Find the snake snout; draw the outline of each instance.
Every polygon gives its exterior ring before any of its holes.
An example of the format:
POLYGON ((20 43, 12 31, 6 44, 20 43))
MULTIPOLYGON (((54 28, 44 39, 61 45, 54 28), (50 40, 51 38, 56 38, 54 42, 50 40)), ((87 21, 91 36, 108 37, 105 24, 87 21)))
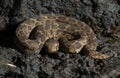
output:
POLYGON ((48 39, 50 40, 47 40, 45 44, 46 52, 50 53, 54 53, 58 51, 59 49, 59 42, 58 41, 53 39, 48 39))

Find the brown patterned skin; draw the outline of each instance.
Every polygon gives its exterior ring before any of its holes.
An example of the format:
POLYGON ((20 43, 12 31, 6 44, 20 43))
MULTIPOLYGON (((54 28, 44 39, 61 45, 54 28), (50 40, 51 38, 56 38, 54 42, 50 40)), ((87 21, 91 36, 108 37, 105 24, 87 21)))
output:
POLYGON ((88 25, 83 22, 80 21, 76 19, 71 17, 67 17, 62 15, 49 14, 47 15, 48 14, 28 19, 19 25, 17 29, 16 30, 16 43, 22 52, 26 53, 27 54, 35 53, 39 53, 43 47, 45 45, 48 52, 51 53, 57 52, 59 48, 59 46, 61 50, 65 52, 75 53, 79 53, 83 48, 83 47, 89 52, 89 56, 90 56, 96 59, 105 59, 109 57, 108 55, 105 55, 96 51, 96 49, 97 45, 98 45, 96 40, 96 36, 93 31, 88 25))

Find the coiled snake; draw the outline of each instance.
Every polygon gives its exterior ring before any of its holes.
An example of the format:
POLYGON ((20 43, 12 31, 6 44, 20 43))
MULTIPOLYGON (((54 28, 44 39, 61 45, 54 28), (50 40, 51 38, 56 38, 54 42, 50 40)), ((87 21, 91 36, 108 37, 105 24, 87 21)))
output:
POLYGON ((44 45, 49 53, 54 53, 58 51, 59 49, 65 52, 75 53, 79 53, 83 48, 87 50, 90 56, 96 59, 105 59, 109 57, 110 56, 97 52, 96 49, 97 45, 98 45, 96 40, 96 36, 91 28, 86 24, 85 23, 74 18, 61 15, 53 14, 45 14, 47 15, 43 15, 36 17, 30 18, 21 23, 16 30, 16 43, 18 47, 19 47, 21 51, 27 54, 35 53, 39 53, 43 47, 44 45))

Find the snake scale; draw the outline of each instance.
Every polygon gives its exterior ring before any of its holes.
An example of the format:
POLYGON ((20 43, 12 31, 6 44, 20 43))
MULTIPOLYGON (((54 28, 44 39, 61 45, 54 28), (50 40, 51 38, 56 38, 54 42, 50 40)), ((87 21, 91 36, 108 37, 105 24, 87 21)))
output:
POLYGON ((26 20, 19 25, 16 30, 16 35, 15 40, 16 38, 16 43, 20 50, 26 54, 36 53, 40 53, 40 52, 44 45, 49 53, 54 53, 58 51, 58 50, 62 50, 63 52, 76 53, 80 53, 83 48, 87 50, 88 51, 88 55, 93 58, 98 59, 105 59, 109 57, 109 56, 96 51, 96 47, 98 46, 96 39, 96 36, 92 29, 85 23, 74 18, 65 16, 64 15, 54 14, 47 14, 39 16, 31 18, 30 18, 26 20))

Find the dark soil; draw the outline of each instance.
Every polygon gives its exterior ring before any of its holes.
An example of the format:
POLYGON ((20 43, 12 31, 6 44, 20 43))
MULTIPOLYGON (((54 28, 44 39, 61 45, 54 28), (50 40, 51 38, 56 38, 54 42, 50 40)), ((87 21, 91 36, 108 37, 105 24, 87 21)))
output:
POLYGON ((5 24, 0 24, 0 78, 120 78, 120 0, 0 0, 0 19, 3 18, 9 22, 7 25, 6 23, 4 28, 3 25, 5 24), (86 55, 81 54, 83 53, 77 54, 72 54, 60 52, 53 54, 41 53, 37 55, 36 54, 30 55, 25 55, 20 52, 16 46, 14 42, 15 30, 19 24, 27 18, 44 14, 52 14, 50 13, 60 14, 73 17, 79 20, 86 22, 94 31, 96 33, 99 45, 97 50, 100 52, 107 54, 111 57, 110 58, 105 60, 96 60, 86 55))

